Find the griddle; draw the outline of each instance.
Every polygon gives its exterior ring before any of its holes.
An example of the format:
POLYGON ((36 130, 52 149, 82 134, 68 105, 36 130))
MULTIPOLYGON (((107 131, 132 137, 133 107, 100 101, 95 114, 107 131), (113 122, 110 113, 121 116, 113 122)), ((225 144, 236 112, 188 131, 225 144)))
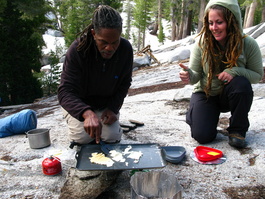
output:
POLYGON ((138 163, 134 163, 134 159, 126 158, 126 162, 115 162, 112 167, 106 167, 108 166, 92 163, 91 164, 89 157, 92 157, 92 153, 99 152, 97 153, 102 153, 100 145, 95 144, 91 145, 83 145, 80 150, 80 151, 76 153, 76 157, 77 161, 76 168, 79 170, 124 170, 145 169, 149 169, 162 168, 166 166, 166 162, 164 156, 164 154, 158 144, 109 144, 109 147, 117 151, 122 152, 129 146, 133 148, 129 151, 140 151, 144 154, 140 158, 138 163), (126 163, 127 161, 128 165, 126 165, 126 163))

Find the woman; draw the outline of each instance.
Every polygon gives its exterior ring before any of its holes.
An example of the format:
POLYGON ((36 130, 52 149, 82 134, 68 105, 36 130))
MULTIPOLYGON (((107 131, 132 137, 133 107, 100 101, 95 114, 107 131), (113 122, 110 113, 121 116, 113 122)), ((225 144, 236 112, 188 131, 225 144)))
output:
POLYGON ((195 84, 194 91, 191 97, 189 110, 186 117, 186 122, 191 126, 191 136, 201 144, 208 143, 214 140, 217 134, 217 126, 220 113, 231 111, 230 123, 227 129, 229 136, 229 144, 234 147, 239 148, 243 148, 247 146, 245 139, 246 133, 249 127, 248 113, 250 110, 253 99, 252 83, 257 83, 262 79, 263 75, 262 57, 258 46, 255 40, 248 36, 243 34, 242 27, 241 15, 237 0, 210 0, 205 9, 204 25, 199 35, 199 40, 195 45, 190 60, 189 68, 180 63, 180 65, 184 70, 180 72, 180 77, 182 81, 186 83, 195 84))

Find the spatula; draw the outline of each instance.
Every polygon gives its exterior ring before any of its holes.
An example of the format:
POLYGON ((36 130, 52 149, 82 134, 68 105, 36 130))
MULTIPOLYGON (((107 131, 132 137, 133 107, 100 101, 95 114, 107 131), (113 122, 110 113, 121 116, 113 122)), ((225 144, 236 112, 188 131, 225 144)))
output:
POLYGON ((101 151, 106 155, 108 155, 110 150, 108 148, 106 144, 101 140, 100 139, 101 151))

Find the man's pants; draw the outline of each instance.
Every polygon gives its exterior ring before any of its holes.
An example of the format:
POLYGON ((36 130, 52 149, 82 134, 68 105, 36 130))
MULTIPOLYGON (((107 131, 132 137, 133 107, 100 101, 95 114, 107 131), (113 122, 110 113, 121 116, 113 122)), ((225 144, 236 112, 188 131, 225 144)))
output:
MULTIPOLYGON (((69 131, 69 137, 70 141, 73 141, 80 144, 86 144, 91 142, 94 141, 94 138, 91 138, 87 132, 85 131, 83 122, 81 122, 75 118, 70 115, 67 111, 62 108, 64 118, 65 118, 68 125, 69 131)), ((108 125, 102 124, 102 130, 101 139, 106 142, 111 143, 116 143, 120 141, 121 139, 122 133, 122 129, 120 128, 119 119, 119 114, 117 115, 118 119, 118 120, 111 125, 108 125)), ((100 118, 104 110, 100 110, 102 111, 95 111, 95 114, 100 118)))

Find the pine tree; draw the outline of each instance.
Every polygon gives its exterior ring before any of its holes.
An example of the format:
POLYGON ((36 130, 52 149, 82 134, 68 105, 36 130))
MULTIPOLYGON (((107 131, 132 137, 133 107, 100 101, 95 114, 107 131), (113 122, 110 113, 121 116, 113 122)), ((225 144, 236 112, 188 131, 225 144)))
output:
POLYGON ((125 31, 124 36, 126 39, 130 39, 131 38, 130 34, 131 30, 131 25, 132 15, 132 11, 133 7, 130 1, 131 0, 126 0, 125 11, 127 15, 126 21, 125 24, 126 24, 125 27, 125 31))
POLYGON ((6 5, 0 14, 0 47, 0 89, 1 105, 29 103, 42 96, 41 85, 33 75, 32 71, 39 71, 41 66, 40 61, 41 55, 41 51, 43 44, 42 35, 45 30, 43 25, 46 20, 45 16, 46 10, 44 9, 45 1, 39 0, 34 1, 24 0, 19 0, 15 1, 6 1, 6 5), (35 3, 38 3, 39 6, 43 6, 41 10, 32 10, 32 6, 36 6, 35 3))
POLYGON ((153 2, 153 0, 134 0, 135 4, 135 6, 133 12, 134 21, 133 25, 138 29, 138 40, 137 49, 140 50, 140 48, 146 47, 145 46, 145 41, 144 43, 145 37, 145 33, 147 26, 151 22, 150 15, 151 6, 153 2))
POLYGON ((163 31, 163 26, 161 20, 159 23, 159 28, 158 39, 160 43, 164 44, 165 36, 164 32, 163 31))
POLYGON ((63 32, 64 33, 66 46, 69 47, 71 44, 76 38, 78 33, 79 33, 86 27, 91 23, 91 21, 93 14, 94 10, 100 5, 104 4, 105 5, 109 5, 115 9, 116 9, 121 12, 121 9, 122 5, 121 0, 65 0, 54 0, 54 8, 53 13, 57 16, 59 15, 61 17, 57 17, 57 22, 58 24, 59 30, 63 32))

